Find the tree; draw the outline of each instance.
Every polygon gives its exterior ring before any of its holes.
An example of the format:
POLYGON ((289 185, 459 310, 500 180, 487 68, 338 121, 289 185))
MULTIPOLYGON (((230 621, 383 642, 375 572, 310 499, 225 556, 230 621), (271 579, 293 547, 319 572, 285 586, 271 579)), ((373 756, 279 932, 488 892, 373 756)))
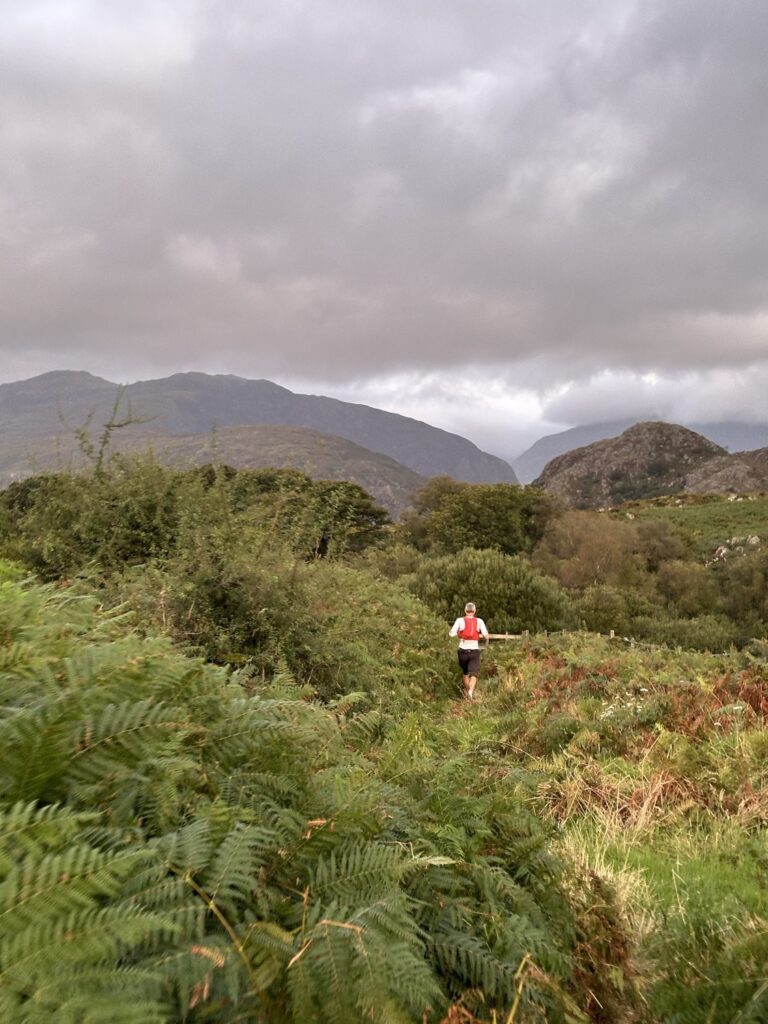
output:
POLYGON ((552 630, 563 628, 574 621, 574 615, 567 596, 555 581, 542 576, 523 557, 506 555, 499 551, 466 549, 454 555, 425 559, 410 582, 411 590, 445 620, 451 621, 459 614, 468 600, 475 602, 479 613, 494 631, 552 630))
POLYGON ((548 523, 541 542, 533 556, 534 563, 545 572, 553 576, 568 588, 581 588, 609 583, 613 585, 630 581, 637 575, 639 564, 636 555, 638 544, 637 533, 633 524, 617 521, 596 513, 581 511, 569 511, 548 523))
POLYGON ((531 550, 543 533, 546 524, 556 507, 553 499, 537 489, 508 484, 459 484, 443 476, 430 482, 416 497, 417 512, 405 521, 405 534, 419 547, 439 553, 449 553, 472 547, 480 549, 494 548, 508 554, 531 550))

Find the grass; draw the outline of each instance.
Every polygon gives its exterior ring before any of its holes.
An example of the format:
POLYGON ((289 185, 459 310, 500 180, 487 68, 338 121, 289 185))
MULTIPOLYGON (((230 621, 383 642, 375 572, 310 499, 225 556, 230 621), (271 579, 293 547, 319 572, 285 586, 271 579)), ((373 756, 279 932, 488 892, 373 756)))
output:
POLYGON ((482 705, 456 712, 465 729, 453 727, 464 751, 472 749, 471 734, 500 771, 524 770, 536 781, 526 792, 527 801, 552 822, 561 856, 579 871, 592 872, 610 886, 633 941, 632 957, 641 999, 632 1019, 648 1024, 733 1024, 768 1019, 768 671, 744 655, 719 656, 662 649, 622 650, 595 636, 573 634, 523 640, 497 647, 487 656, 498 675, 480 679, 482 705), (482 721, 470 727, 481 708, 482 721))
POLYGON ((637 520, 658 519, 665 520, 685 535, 694 549, 704 557, 708 557, 721 545, 727 544, 732 538, 756 535, 764 542, 768 541, 768 495, 745 495, 733 500, 721 495, 709 495, 701 496, 685 495, 628 504, 613 515, 624 518, 629 511, 637 520))

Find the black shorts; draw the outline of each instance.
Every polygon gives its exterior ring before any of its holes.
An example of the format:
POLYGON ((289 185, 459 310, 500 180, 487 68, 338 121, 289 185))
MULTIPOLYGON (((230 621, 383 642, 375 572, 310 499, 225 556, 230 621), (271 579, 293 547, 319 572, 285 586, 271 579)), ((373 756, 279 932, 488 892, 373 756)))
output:
POLYGON ((470 676, 475 676, 479 673, 480 661, 480 649, 469 650, 460 648, 458 651, 458 660, 462 670, 463 675, 470 676))

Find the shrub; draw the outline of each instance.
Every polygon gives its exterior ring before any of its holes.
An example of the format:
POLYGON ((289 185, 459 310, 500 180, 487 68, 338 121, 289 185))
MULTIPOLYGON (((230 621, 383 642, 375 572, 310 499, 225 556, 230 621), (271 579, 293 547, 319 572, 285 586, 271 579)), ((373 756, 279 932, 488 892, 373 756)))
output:
POLYGON ((428 483, 414 498, 416 511, 403 519, 403 532, 406 538, 424 550, 440 553, 454 553, 466 548, 495 548, 507 554, 530 551, 542 536, 547 522, 557 506, 551 497, 533 488, 509 484, 473 484, 459 483, 447 477, 438 477, 428 483))
POLYGON ((596 586, 587 588, 576 603, 577 614, 588 630, 606 634, 613 630, 620 634, 628 633, 631 629, 631 619, 626 593, 617 588, 609 586, 596 586))
POLYGON ((413 592, 443 619, 451 621, 460 614, 467 600, 474 601, 490 629, 497 632, 513 632, 562 629, 574 621, 573 610, 567 596, 554 581, 540 574, 524 558, 508 556, 498 551, 466 549, 455 555, 426 559, 416 572, 409 584, 413 592))
POLYGON ((632 580, 637 573, 638 567, 637 555, 638 537, 634 524, 611 519, 606 516, 584 511, 570 511, 549 522, 543 537, 534 554, 533 560, 537 567, 558 579, 566 587, 579 588, 604 584, 616 584, 632 580))

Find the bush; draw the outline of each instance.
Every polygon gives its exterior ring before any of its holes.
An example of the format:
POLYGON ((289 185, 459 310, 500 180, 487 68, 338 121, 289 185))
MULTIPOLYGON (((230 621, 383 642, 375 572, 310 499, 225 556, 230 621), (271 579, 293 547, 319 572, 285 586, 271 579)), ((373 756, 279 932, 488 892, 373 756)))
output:
POLYGON ((619 589, 608 585, 588 587, 576 602, 577 614, 588 630, 605 634, 613 630, 620 634, 629 633, 631 620, 626 593, 619 589))
POLYGON ((112 601, 128 600, 143 621, 165 629, 188 648, 222 664, 249 665, 251 671, 268 679, 286 670, 308 685, 315 695, 328 700, 356 690, 391 700, 433 693, 438 683, 451 677, 444 625, 409 592, 360 570, 327 559, 308 562, 256 526, 245 528, 237 517, 187 522, 179 541, 179 553, 162 566, 141 567, 115 578, 109 587, 112 601))
POLYGON ((540 574, 524 558, 505 555, 499 551, 466 549, 455 555, 425 559, 409 583, 411 590, 440 617, 452 622, 470 599, 476 603, 479 613, 493 632, 518 632, 562 629, 575 622, 574 612, 567 596, 554 581, 540 574))
POLYGON ((362 488, 354 484, 332 481, 316 481, 295 471, 265 470, 257 471, 208 466, 184 472, 161 466, 149 456, 129 458, 116 455, 100 473, 44 475, 13 484, 0 497, 0 545, 3 551, 49 580, 72 576, 91 563, 109 574, 154 559, 167 559, 179 552, 179 537, 189 532, 191 523, 229 521, 245 530, 257 524, 305 558, 330 557, 361 551, 378 541, 389 519, 362 488))
POLYGON ((652 618, 639 616, 632 620, 630 629, 634 636, 655 642, 697 650, 717 652, 723 652, 739 642, 739 632, 732 622, 724 618, 711 615, 702 615, 691 619, 679 618, 652 618))
POLYGON ((439 477, 430 481, 414 498, 416 512, 404 517, 402 531, 405 537, 421 549, 439 553, 454 553, 466 548, 495 548, 507 554, 530 551, 542 536, 547 522, 557 506, 551 497, 533 488, 509 484, 475 484, 459 483, 447 477, 439 477))

